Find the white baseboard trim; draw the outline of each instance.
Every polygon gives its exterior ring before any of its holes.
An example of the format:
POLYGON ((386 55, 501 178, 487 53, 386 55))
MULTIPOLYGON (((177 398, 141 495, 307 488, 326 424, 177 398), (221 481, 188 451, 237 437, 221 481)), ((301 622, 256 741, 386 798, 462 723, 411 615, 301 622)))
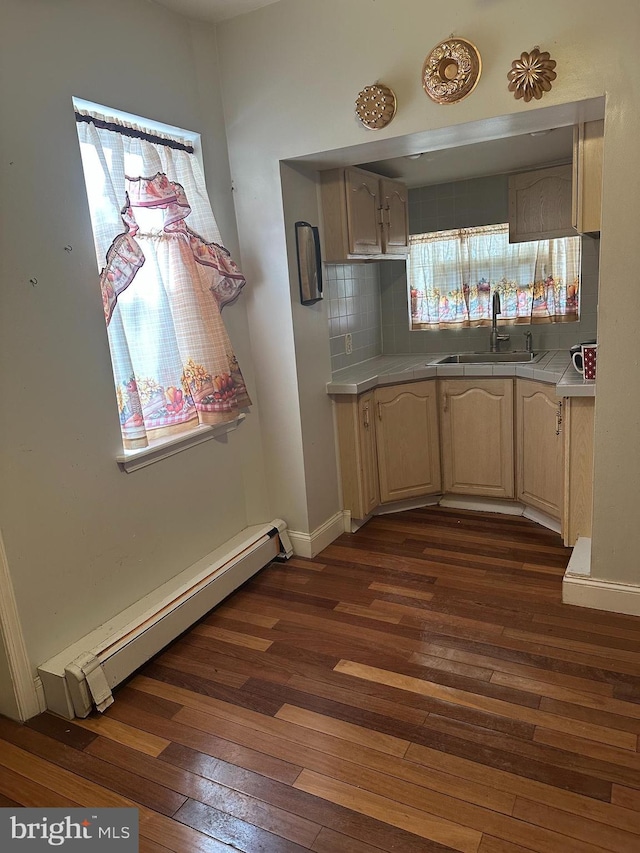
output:
POLYGON ((38 714, 42 710, 35 690, 33 670, 28 656, 7 559, 3 541, 0 535, 0 641, 4 646, 10 674, 13 686, 15 702, 12 707, 17 707, 18 717, 22 722, 38 714))
POLYGON ((636 616, 640 616, 640 585, 619 583, 592 578, 590 574, 591 539, 584 537, 578 539, 563 579, 562 594, 563 603, 605 611, 636 616))
POLYGON ((524 506, 523 516, 548 529, 560 535, 562 531, 560 521, 534 508, 528 506, 524 506))
POLYGON ((312 558, 329 545, 345 531, 346 520, 344 511, 339 511, 312 532, 306 533, 289 529, 288 532, 295 555, 307 558, 312 558))
POLYGON ((384 515, 408 510, 421 508, 426 506, 437 505, 441 498, 440 494, 408 499, 378 506, 374 511, 373 515, 384 515))
POLYGON ((439 501, 439 505, 446 508, 459 509, 463 509, 475 511, 499 513, 504 514, 522 516, 525 509, 524 505, 515 501, 483 497, 467 496, 462 496, 447 494, 439 501))

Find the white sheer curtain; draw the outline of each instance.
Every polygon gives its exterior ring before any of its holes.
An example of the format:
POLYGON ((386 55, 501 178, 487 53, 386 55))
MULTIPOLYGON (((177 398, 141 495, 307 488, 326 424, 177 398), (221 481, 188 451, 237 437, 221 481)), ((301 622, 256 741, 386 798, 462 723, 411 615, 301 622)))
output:
POLYGON ((448 328, 484 325, 491 322, 491 296, 496 290, 501 296, 501 321, 514 323, 565 322, 578 319, 581 248, 580 237, 509 244, 507 224, 500 224, 415 235, 410 236, 410 253, 408 263, 408 283, 410 295, 411 324, 413 329, 448 328))
POLYGON ((92 113, 76 113, 76 117, 89 203, 124 446, 129 449, 147 446, 151 440, 190 430, 201 424, 225 423, 236 418, 239 408, 250 405, 244 381, 221 318, 221 308, 237 297, 245 281, 223 245, 209 202, 201 169, 187 143, 150 134, 92 113))

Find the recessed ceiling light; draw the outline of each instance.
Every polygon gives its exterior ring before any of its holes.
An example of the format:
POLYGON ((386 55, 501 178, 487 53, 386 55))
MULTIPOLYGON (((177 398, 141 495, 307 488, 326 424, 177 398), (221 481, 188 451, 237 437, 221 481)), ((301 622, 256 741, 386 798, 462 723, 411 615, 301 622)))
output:
POLYGON ((408 155, 405 155, 405 159, 409 159, 413 160, 421 158, 423 155, 422 151, 421 153, 416 153, 408 155))

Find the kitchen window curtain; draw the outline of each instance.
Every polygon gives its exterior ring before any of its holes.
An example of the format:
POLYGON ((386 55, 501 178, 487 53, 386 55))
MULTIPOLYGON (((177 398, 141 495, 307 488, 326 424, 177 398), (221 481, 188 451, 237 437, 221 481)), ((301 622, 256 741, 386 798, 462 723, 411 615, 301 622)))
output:
POLYGON ((158 135, 90 112, 75 112, 91 216, 124 449, 147 447, 152 440, 186 432, 201 424, 218 424, 235 420, 239 409, 250 405, 246 387, 221 318, 221 309, 236 298, 246 281, 223 246, 207 195, 203 175, 189 142, 158 135))
POLYGON ((508 224, 486 226, 430 233, 410 236, 410 252, 408 264, 408 280, 410 295, 411 328, 416 329, 432 329, 455 328, 487 325, 491 323, 491 304, 493 292, 498 291, 501 301, 500 322, 525 324, 574 321, 578 319, 579 291, 581 256, 581 240, 579 236, 531 242, 508 243, 508 224))

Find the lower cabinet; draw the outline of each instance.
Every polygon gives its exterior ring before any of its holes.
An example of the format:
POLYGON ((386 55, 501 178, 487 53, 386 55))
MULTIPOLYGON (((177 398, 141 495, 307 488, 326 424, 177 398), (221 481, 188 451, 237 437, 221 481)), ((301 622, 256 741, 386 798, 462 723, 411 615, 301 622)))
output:
POLYGON ((558 401, 554 386, 529 379, 495 378, 433 379, 381 387, 357 396, 335 396, 344 507, 357 519, 363 519, 382 504, 439 493, 479 496, 519 501, 561 521, 565 545, 573 546, 579 536, 591 536, 594 398, 576 397, 558 401))
POLYGON ((440 413, 443 491, 449 493, 511 499, 515 498, 514 469, 513 394, 513 378, 476 379, 440 379, 440 413))
POLYGON ((398 386, 383 387, 375 390, 376 422, 376 441, 380 496, 382 503, 441 492, 439 437, 436 381, 422 381, 398 386))
POLYGON ((554 386, 519 378, 516 382, 516 479, 518 500, 557 519, 561 519, 563 498, 563 459, 562 402, 556 398, 554 386))

